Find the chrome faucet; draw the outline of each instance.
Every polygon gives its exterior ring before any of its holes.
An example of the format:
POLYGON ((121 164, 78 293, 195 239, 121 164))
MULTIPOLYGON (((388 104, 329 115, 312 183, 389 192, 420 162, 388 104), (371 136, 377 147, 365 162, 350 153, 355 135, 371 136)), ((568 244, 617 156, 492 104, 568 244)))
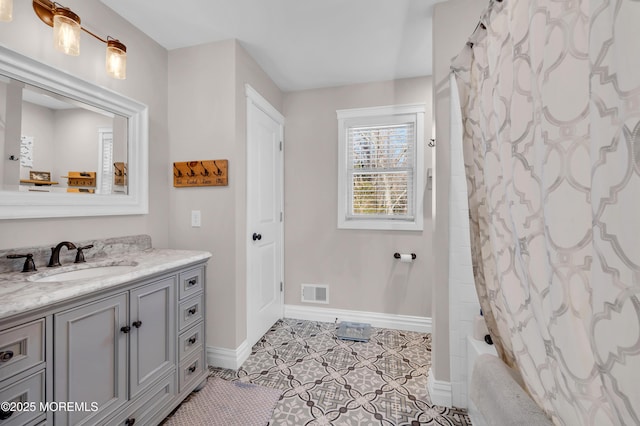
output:
POLYGON ((63 246, 69 250, 77 248, 73 243, 67 241, 63 241, 58 244, 55 248, 51 247, 51 256, 49 262, 47 266, 50 267, 61 266, 59 258, 60 251, 63 246))

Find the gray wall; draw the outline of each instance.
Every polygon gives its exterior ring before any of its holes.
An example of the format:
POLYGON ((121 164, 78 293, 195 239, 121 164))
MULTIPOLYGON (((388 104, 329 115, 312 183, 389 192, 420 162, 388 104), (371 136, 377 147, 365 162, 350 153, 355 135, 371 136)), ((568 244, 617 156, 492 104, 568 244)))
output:
MULTIPOLYGON (((33 168, 20 167, 20 179, 29 179, 29 171, 47 171, 51 172, 51 180, 62 183, 67 180, 61 180, 59 175, 55 169, 55 155, 53 142, 55 129, 55 111, 45 107, 26 102, 22 103, 22 136, 29 136, 34 138, 33 155, 33 168)), ((94 157, 97 156, 97 151, 94 157)))
MULTIPOLYGON (((413 103, 426 103, 425 137, 431 136, 431 77, 417 78, 286 93, 284 102, 285 134, 285 304, 301 305, 300 284, 329 284, 331 304, 310 306, 406 315, 431 316, 430 296, 432 287, 431 239, 432 235, 430 191, 424 190, 424 232, 351 230, 337 229, 338 129, 336 109, 356 108, 413 103), (418 258, 412 265, 400 263, 393 258, 394 252, 415 252, 418 258)), ((425 147, 426 167, 430 167, 432 150, 425 147)))
POLYGON ((115 80, 105 73, 105 45, 86 34, 82 34, 80 57, 73 57, 62 54, 53 49, 52 30, 35 15, 30 1, 14 1, 14 21, 0 24, 0 43, 7 47, 25 55, 99 85, 109 88, 148 105, 150 125, 149 175, 150 185, 150 213, 146 215, 42 220, 0 220, 0 248, 10 248, 53 243, 63 240, 81 240, 146 233, 151 236, 156 247, 168 246, 168 200, 169 186, 167 104, 167 51, 97 0, 68 0, 63 3, 80 15, 84 23, 98 34, 118 37, 127 46, 128 60, 128 75, 126 80, 115 80))
MULTIPOLYGON (((60 187, 67 187, 68 181, 60 176, 67 176, 69 171, 80 171, 99 172, 98 155, 98 128, 114 128, 114 119, 92 111, 77 108, 68 110, 59 110, 55 112, 55 133, 53 138, 55 142, 54 155, 54 165, 52 169, 55 173, 55 179, 60 182, 60 187)), ((37 148, 38 142, 34 142, 37 148)))
POLYGON ((207 344, 214 347, 236 349, 246 338, 246 116, 245 83, 249 83, 277 109, 282 111, 282 93, 234 39, 187 48, 172 50, 169 54, 169 95, 170 163, 180 161, 229 159, 229 187, 170 188, 170 245, 175 248, 200 249, 212 252, 208 280, 208 313, 207 344), (191 228, 190 215, 192 210, 201 210, 202 224, 201 228, 191 228))
POLYGON ((437 133, 436 144, 434 194, 435 206, 433 244, 434 250, 434 283, 431 301, 433 308, 432 372, 436 380, 450 382, 449 301, 449 278, 448 274, 449 254, 449 225, 448 221, 450 185, 449 102, 449 68, 452 60, 461 50, 477 24, 482 11, 487 6, 485 2, 474 0, 450 0, 434 6, 433 27, 433 71, 435 112, 437 133))
POLYGON ((172 175, 167 175, 171 179, 170 198, 170 246, 176 248, 209 250, 213 255, 208 271, 207 306, 207 344, 229 348, 235 348, 234 328, 228 318, 235 316, 235 277, 232 265, 236 262, 233 248, 235 239, 234 226, 235 219, 234 194, 238 182, 234 177, 234 72, 233 65, 234 51, 232 41, 174 50, 169 53, 169 107, 170 153, 168 164, 181 161, 224 159, 230 159, 229 170, 229 186, 205 188, 173 188, 172 175), (190 210, 201 210, 201 228, 191 228, 190 223, 190 210), (213 324, 228 324, 224 327, 214 327, 213 324))

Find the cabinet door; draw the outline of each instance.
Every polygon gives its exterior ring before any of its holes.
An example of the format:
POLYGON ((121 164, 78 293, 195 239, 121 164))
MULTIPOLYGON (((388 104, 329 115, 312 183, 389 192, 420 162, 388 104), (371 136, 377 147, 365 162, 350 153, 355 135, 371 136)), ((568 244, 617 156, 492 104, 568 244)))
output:
POLYGON ((56 425, 84 425, 95 424, 96 420, 112 412, 127 401, 127 353, 128 331, 122 328, 127 326, 127 294, 124 293, 54 315, 54 401, 80 403, 79 409, 74 411, 59 410, 54 413, 56 425))
POLYGON ((176 319, 175 314, 176 292, 175 277, 170 277, 131 291, 130 312, 131 329, 130 344, 130 398, 133 399, 145 386, 150 385, 166 373, 175 368, 176 338, 176 319))

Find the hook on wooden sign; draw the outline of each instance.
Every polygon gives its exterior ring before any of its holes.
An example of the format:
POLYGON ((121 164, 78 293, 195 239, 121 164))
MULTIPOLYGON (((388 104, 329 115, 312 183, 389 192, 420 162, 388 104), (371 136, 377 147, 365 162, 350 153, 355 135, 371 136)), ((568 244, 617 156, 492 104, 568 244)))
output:
POLYGON ((214 186, 228 186, 228 160, 197 160, 199 161, 173 162, 174 187, 214 186))

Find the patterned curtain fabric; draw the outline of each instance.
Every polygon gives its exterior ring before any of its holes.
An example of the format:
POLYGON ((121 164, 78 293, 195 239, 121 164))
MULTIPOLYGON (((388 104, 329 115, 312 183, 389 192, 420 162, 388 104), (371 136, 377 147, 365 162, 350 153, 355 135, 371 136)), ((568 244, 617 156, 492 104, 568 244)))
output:
POLYGON ((545 1, 507 0, 491 3, 470 42, 453 62, 463 117, 465 166, 468 179, 471 237, 476 285, 488 325, 503 361, 519 370, 530 394, 557 425, 640 425, 640 0, 545 1))

